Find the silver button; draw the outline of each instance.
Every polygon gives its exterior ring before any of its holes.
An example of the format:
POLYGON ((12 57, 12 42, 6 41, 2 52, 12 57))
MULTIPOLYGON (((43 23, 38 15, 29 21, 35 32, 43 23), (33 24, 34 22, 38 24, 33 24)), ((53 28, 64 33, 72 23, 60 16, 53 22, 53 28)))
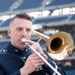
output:
POLYGON ((15 49, 16 52, 19 52, 17 51, 19 50, 15 49))
POLYGON ((5 53, 8 51, 6 50, 1 51, 4 53, 5 53))
POLYGON ((23 57, 23 59, 26 59, 26 57, 23 57))

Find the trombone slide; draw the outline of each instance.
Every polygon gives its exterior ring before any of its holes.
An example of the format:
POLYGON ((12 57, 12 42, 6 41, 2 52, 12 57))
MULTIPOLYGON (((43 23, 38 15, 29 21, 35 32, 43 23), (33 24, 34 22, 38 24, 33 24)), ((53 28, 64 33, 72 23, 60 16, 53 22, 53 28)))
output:
POLYGON ((28 44, 28 47, 40 57, 47 65, 59 75, 61 75, 54 67, 41 56, 32 46, 28 44))

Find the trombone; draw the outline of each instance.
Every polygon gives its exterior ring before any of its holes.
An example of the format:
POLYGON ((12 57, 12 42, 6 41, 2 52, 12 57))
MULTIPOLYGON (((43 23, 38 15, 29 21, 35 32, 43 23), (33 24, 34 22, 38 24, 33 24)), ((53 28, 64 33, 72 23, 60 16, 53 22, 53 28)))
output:
MULTIPOLYGON (((55 34, 50 37, 40 33, 40 32, 33 30, 33 34, 34 33, 42 39, 46 41, 47 43, 47 51, 50 57, 55 60, 62 60, 66 58, 70 55, 71 55, 72 51, 73 51, 74 43, 72 38, 71 35, 66 32, 59 32, 55 34)), ((41 56, 32 46, 28 44, 28 45, 31 49, 32 50, 44 61, 47 65, 59 75, 61 75, 54 67, 41 56)), ((24 38, 22 39, 23 43, 26 39, 24 38)))
POLYGON ((50 37, 43 34, 37 31, 33 30, 33 34, 34 33, 42 39, 47 42, 47 51, 50 57, 55 60, 62 60, 66 58, 72 54, 74 46, 74 43, 72 38, 70 34, 66 32, 63 31, 56 33, 50 37))

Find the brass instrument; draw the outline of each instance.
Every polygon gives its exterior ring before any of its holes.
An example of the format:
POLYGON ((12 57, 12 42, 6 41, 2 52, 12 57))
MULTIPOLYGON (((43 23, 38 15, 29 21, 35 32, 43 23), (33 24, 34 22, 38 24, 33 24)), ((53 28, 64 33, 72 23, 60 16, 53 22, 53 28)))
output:
MULTIPOLYGON (((73 40, 70 34, 69 34, 65 32, 59 32, 55 34, 50 37, 40 33, 41 32, 36 32, 38 31, 33 30, 34 33, 41 38, 47 42, 47 50, 50 57, 55 60, 61 60, 66 58, 72 53, 74 44, 73 41, 73 40)), ((59 75, 61 75, 61 73, 60 73, 47 61, 33 48, 29 43, 28 45, 31 49, 32 50, 44 61, 47 65, 59 75)), ((22 38, 21 41, 24 42, 25 42, 26 38, 22 38)))
POLYGON ((33 34, 34 33, 42 39, 46 41, 47 43, 47 50, 50 57, 55 60, 61 60, 66 58, 70 55, 71 55, 73 50, 74 44, 73 40, 70 34, 66 32, 59 32, 55 34, 50 37, 40 33, 40 32, 33 30, 33 34))

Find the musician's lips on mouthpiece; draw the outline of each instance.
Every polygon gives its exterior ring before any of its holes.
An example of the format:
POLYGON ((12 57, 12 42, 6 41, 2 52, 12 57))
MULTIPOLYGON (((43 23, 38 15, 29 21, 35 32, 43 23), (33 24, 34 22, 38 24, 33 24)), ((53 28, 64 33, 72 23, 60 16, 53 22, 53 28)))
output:
POLYGON ((26 40, 26 38, 22 38, 21 41, 21 42, 25 42, 26 40))

